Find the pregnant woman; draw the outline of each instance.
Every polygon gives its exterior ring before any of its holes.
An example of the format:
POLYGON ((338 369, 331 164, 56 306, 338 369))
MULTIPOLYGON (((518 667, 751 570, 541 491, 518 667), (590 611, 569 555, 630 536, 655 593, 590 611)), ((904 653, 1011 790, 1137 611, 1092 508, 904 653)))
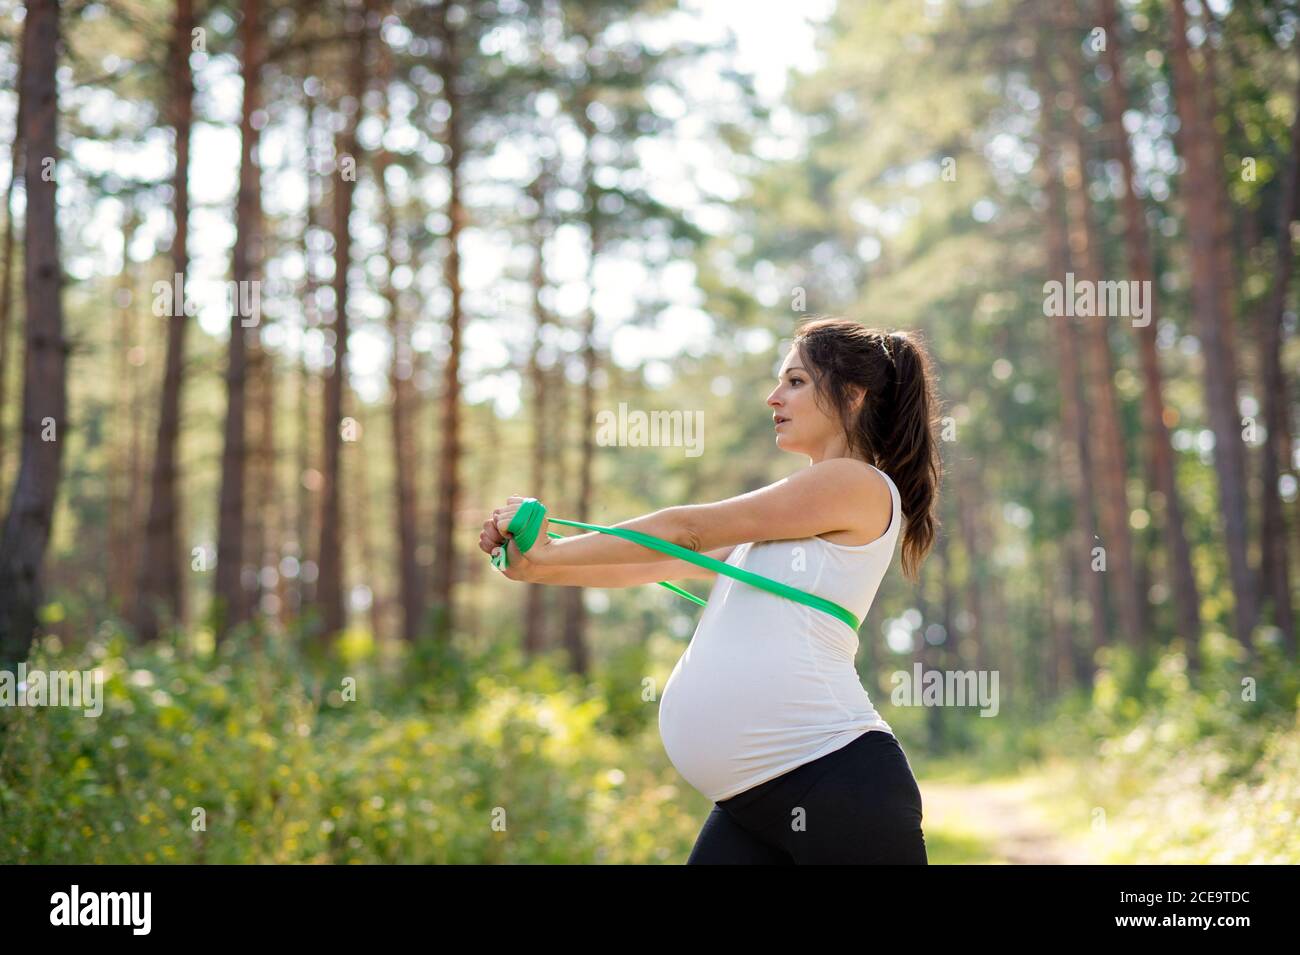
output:
MULTIPOLYGON (((514 496, 485 523, 479 546, 489 553, 506 546, 511 579, 565 586, 623 587, 681 578, 713 579, 713 587, 695 633, 663 689, 659 728, 668 757, 687 781, 715 803, 687 861, 691 864, 927 864, 920 792, 902 746, 870 700, 854 667, 859 635, 840 618, 616 536, 590 532, 561 539, 548 538, 545 525, 532 548, 522 554, 506 531, 523 498, 514 496)), ((768 399, 779 449, 809 458, 809 465, 773 485, 715 503, 674 506, 616 525, 656 536, 833 601, 864 620, 903 535, 902 568, 913 581, 934 540, 941 465, 933 425, 937 403, 930 360, 919 343, 905 334, 880 332, 846 320, 822 318, 800 326, 768 399)))

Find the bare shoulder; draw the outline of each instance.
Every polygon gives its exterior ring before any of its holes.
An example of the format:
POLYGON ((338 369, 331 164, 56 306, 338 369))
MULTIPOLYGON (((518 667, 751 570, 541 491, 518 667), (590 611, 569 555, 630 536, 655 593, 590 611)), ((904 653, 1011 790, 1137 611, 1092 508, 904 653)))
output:
POLYGON ((805 471, 810 475, 816 472, 818 482, 827 487, 854 496, 855 503, 862 504, 892 500, 889 487, 882 473, 866 462, 851 458, 842 457, 829 459, 810 466, 805 471))
POLYGON ((851 458, 837 458, 821 462, 813 467, 826 468, 832 466, 834 483, 842 489, 846 499, 852 502, 851 511, 853 518, 850 526, 843 529, 817 535, 828 542, 848 546, 862 546, 881 538, 889 527, 892 519, 893 501, 889 485, 883 474, 867 463, 851 458))

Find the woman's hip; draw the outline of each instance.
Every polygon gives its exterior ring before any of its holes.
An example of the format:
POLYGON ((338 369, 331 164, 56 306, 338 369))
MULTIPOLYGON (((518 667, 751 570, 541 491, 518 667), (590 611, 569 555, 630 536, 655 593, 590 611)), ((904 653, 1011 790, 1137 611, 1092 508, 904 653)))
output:
POLYGON ((761 827, 789 819, 806 795, 816 790, 820 800, 843 803, 860 811, 895 812, 919 818, 922 806, 919 788, 900 742, 890 733, 873 729, 864 733, 841 748, 719 803, 721 807, 746 826, 761 827))
POLYGON ((868 731, 851 743, 798 769, 717 804, 725 813, 759 841, 787 853, 797 864, 926 864, 928 860, 922 828, 921 793, 902 747, 892 735, 881 731, 868 731))

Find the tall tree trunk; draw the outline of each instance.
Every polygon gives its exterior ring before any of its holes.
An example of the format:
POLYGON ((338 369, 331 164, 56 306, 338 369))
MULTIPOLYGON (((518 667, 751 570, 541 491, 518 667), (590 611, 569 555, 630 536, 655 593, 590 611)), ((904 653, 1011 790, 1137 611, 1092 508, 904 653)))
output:
POLYGON ((1186 167, 1181 190, 1186 209, 1193 313, 1198 325, 1205 378, 1205 401, 1210 425, 1215 437, 1214 457, 1230 576, 1234 594, 1233 627, 1237 640, 1249 650, 1253 648, 1253 631, 1257 617, 1256 589, 1248 558, 1244 446, 1238 416, 1236 357, 1232 346, 1230 297, 1222 290, 1222 266, 1216 247, 1220 225, 1215 199, 1217 168, 1213 151, 1215 138, 1203 110, 1188 48, 1186 15, 1182 0, 1169 0, 1172 14, 1170 53, 1176 106, 1182 126, 1181 141, 1186 167))
MULTIPOLYGON (((23 159, 23 142, 24 112, 22 98, 20 94, 16 112, 14 137, 11 147, 11 173, 5 190, 5 232, 3 242, 3 263, 0 283, 0 502, 5 501, 5 474, 7 387, 7 374, 13 310, 13 277, 15 253, 15 229, 12 197, 23 159)), ((23 64, 20 52, 18 67, 18 83, 21 90, 23 64)))
MULTIPOLYGON (((983 549, 980 545, 980 536, 977 517, 975 510, 979 499, 964 477, 953 483, 959 530, 961 535, 965 566, 965 579, 966 593, 965 606, 970 622, 968 632, 969 644, 974 650, 973 664, 976 669, 987 669, 988 659, 985 625, 986 600, 982 583, 983 549)), ((968 468, 967 475, 973 478, 974 474, 968 468)))
MULTIPOLYGON (((542 370, 548 392, 548 407, 553 424, 547 440, 551 495, 557 500, 557 508, 562 508, 567 513, 576 513, 576 483, 573 476, 570 450, 575 443, 570 437, 573 399, 568 373, 568 353, 560 349, 551 368, 542 370)), ((545 641, 540 649, 544 651, 551 649, 558 642, 554 631, 562 631, 570 597, 567 592, 571 587, 549 595, 549 605, 552 609, 552 623, 543 635, 545 641), (560 619, 558 628, 553 620, 557 615, 560 619)), ((563 322, 557 318, 556 325, 563 328, 563 322)))
MULTIPOLYGON (((392 155, 385 150, 375 172, 382 200, 387 272, 384 294, 388 310, 388 328, 392 349, 389 377, 392 399, 391 417, 395 494, 394 518, 396 523, 398 591, 402 615, 401 636, 410 643, 418 638, 423 622, 423 599, 417 555, 419 521, 414 474, 416 463, 411 415, 413 406, 418 397, 413 386, 413 355, 410 320, 404 309, 400 292, 393 281, 398 265, 392 251, 398 235, 397 218, 385 173, 392 162, 392 155)), ((386 44, 381 43, 380 73, 384 121, 387 126, 389 116, 388 91, 392 70, 392 59, 386 44)))
MULTIPOLYGON (((248 619, 250 611, 242 580, 246 551, 244 539, 247 436, 246 406, 247 344, 245 320, 255 325, 254 316, 244 317, 236 306, 231 313, 229 355, 226 376, 228 402, 225 427, 219 510, 218 549, 215 595, 218 606, 215 622, 218 636, 248 619)), ((235 304, 252 281, 260 281, 261 253, 260 204, 260 175, 254 156, 259 134, 252 121, 253 113, 260 107, 263 52, 262 0, 244 0, 240 30, 244 88, 241 115, 241 162, 236 213, 236 235, 232 256, 232 274, 236 287, 235 304)))
POLYGON ((1213 36, 1218 32, 1219 25, 1216 17, 1206 15, 1206 7, 1202 5, 1198 24, 1205 37, 1198 49, 1204 69, 1198 74, 1194 69, 1192 74, 1198 77, 1198 91, 1201 115, 1205 118, 1205 130, 1209 135, 1209 153, 1213 162, 1212 181, 1217 233, 1215 244, 1221 314, 1230 317, 1223 329, 1225 340, 1233 354, 1237 354, 1234 291, 1241 284, 1234 248, 1241 248, 1246 255, 1252 246, 1237 240, 1234 230, 1234 207, 1229 195, 1222 160, 1227 155, 1222 134, 1217 123, 1218 109, 1216 59, 1213 36))
MULTIPOLYGON (((937 569, 938 565, 935 561, 928 566, 915 590, 915 605, 923 622, 931 621, 936 614, 942 612, 942 604, 932 607, 927 595, 927 584, 929 580, 937 580, 942 599, 942 571, 937 569)), ((920 664, 923 672, 942 669, 939 662, 943 648, 929 642, 922 631, 918 642, 914 643, 912 664, 920 664)), ((935 720, 932 714, 928 714, 927 724, 933 727, 935 720)), ((926 708, 934 712, 944 708, 936 706, 926 708)), ((929 735, 934 736, 939 734, 932 729, 929 735)))
MULTIPOLYGON (((294 610, 295 614, 302 614, 314 601, 314 581, 309 581, 306 566, 311 557, 309 542, 313 539, 313 503, 312 490, 314 474, 311 463, 312 400, 319 383, 308 367, 306 345, 308 332, 320 324, 316 298, 318 286, 311 236, 319 226, 319 212, 323 187, 311 141, 314 133, 313 119, 317 100, 306 88, 304 93, 305 128, 304 146, 307 169, 307 191, 304 228, 302 232, 300 250, 304 264, 303 304, 303 334, 297 360, 296 455, 292 486, 296 497, 296 555, 299 562, 294 610)), ((311 57, 304 64, 304 74, 312 78, 311 57)))
MULTIPOLYGON (((603 251, 603 236, 600 226, 599 192, 594 178, 595 166, 592 156, 592 144, 597 131, 587 111, 592 99, 588 90, 578 98, 574 118, 585 140, 582 171, 589 245, 587 268, 588 297, 583 342, 584 371, 581 398, 580 427, 581 456, 579 464, 578 521, 589 522, 593 490, 595 395, 598 358, 595 340, 594 274, 596 262, 603 251)), ((584 674, 588 672, 590 658, 586 637, 586 611, 583 588, 566 588, 563 639, 573 673, 584 674)))
POLYGON ((132 620, 140 639, 151 640, 158 636, 160 607, 177 623, 184 621, 184 571, 189 565, 182 546, 179 525, 178 449, 185 341, 188 320, 183 305, 185 299, 184 278, 188 270, 189 158, 194 92, 194 81, 189 59, 194 21, 193 0, 176 0, 170 55, 172 91, 171 118, 174 134, 175 162, 173 180, 173 200, 172 283, 179 283, 172 300, 183 304, 170 315, 151 482, 150 502, 132 620))
MULTIPOLYGON (((1109 642, 1105 596, 1101 573, 1092 570, 1091 542, 1094 538, 1093 506, 1094 492, 1090 462, 1088 411, 1081 401, 1081 373, 1076 329, 1065 315, 1054 316, 1061 399, 1061 416, 1065 437, 1060 447, 1068 490, 1075 503, 1076 524, 1066 546, 1071 581, 1083 580, 1090 612, 1091 652, 1087 654, 1086 684, 1091 686, 1096 651, 1109 642)), ((1039 166, 1046 202, 1047 266, 1055 280, 1062 281, 1072 265, 1065 216, 1065 202, 1060 174, 1058 141, 1061 135, 1055 106, 1059 89, 1047 64, 1046 40, 1040 40, 1036 53, 1035 74, 1041 101, 1039 138, 1043 160, 1039 166)), ((1071 622, 1076 591, 1070 589, 1071 622)))
MULTIPOLYGON (((423 620, 423 597, 416 551, 418 545, 417 492, 414 474, 416 457, 411 417, 416 396, 412 383, 413 368, 410 321, 403 311, 400 294, 392 280, 397 266, 391 253, 393 239, 396 234, 396 219, 386 184, 383 188, 385 224, 388 237, 388 276, 385 293, 389 311, 388 322, 393 351, 389 377, 392 396, 393 461, 394 465, 396 505, 394 509, 398 547, 398 574, 402 621, 401 634, 408 641, 414 641, 421 631, 423 620)), ((383 181, 382 169, 378 177, 383 181)))
MULTIPOLYGON (((1115 603, 1120 630, 1127 645, 1144 657, 1149 651, 1146 631, 1143 626, 1145 595, 1137 592, 1127 488, 1127 471, 1125 450, 1121 431, 1119 402, 1114 383, 1114 363, 1109 338, 1110 316, 1080 317, 1087 369, 1082 380, 1089 398, 1090 455, 1106 560, 1106 591, 1115 603)), ((1085 104, 1078 76, 1081 67, 1073 47, 1074 32, 1066 29, 1064 45, 1066 52, 1064 67, 1069 95, 1063 169, 1070 243, 1077 272, 1097 290, 1105 272, 1102 253, 1087 194, 1086 137, 1079 114, 1085 104)), ((1061 26, 1071 26, 1066 17, 1061 26)))
MULTIPOLYGON (((250 606, 259 610, 267 621, 284 619, 284 587, 280 570, 280 562, 290 530, 288 526, 289 504, 278 478, 281 469, 276 436, 276 418, 280 408, 279 392, 280 376, 276 355, 264 345, 266 323, 258 322, 249 340, 249 367, 251 390, 254 406, 250 427, 254 442, 249 471, 256 492, 248 509, 245 534, 256 577, 250 606)), ((294 157, 285 149, 277 173, 280 178, 296 166, 294 157)), ((275 254, 264 245, 264 255, 269 258, 275 254)))
MULTIPOLYGON (((413 380, 416 394, 415 403, 411 409, 411 429, 415 433, 432 435, 435 431, 435 422, 441 411, 435 388, 437 378, 433 354, 427 350, 413 352, 413 380)), ((416 560, 422 587, 423 614, 421 624, 420 637, 429 637, 432 617, 428 609, 434 561, 434 550, 432 536, 417 533, 416 560)), ((439 444, 432 439, 424 442, 413 441, 411 446, 416 475, 436 475, 438 468, 439 444)), ((418 528, 432 528, 436 525, 437 493, 419 494, 414 502, 418 528)))
POLYGON ((43 567, 62 470, 62 451, 67 429, 66 354, 61 293, 62 274, 57 227, 58 99, 56 77, 59 48, 59 8, 57 0, 29 0, 23 27, 21 98, 24 124, 26 222, 24 244, 24 289, 26 309, 22 448, 18 473, 0 541, 0 668, 8 669, 27 656, 38 622, 37 613, 43 598, 43 567))
POLYGON ((432 579, 433 629, 434 638, 443 642, 450 639, 454 623, 453 585, 455 576, 454 530, 460 495, 459 468, 462 451, 460 445, 460 389, 459 372, 462 343, 462 299, 460 245, 465 216, 461 192, 461 163, 463 159, 463 108, 459 87, 461 81, 457 29, 448 19, 448 3, 442 2, 435 12, 437 37, 440 47, 436 65, 442 81, 442 94, 448 106, 446 125, 446 168, 448 179, 448 250, 446 262, 446 281, 449 293, 448 344, 441 409, 438 495, 434 533, 434 563, 432 579))
MULTIPOLYGON (((941 588, 941 601, 937 613, 945 635, 944 640, 938 644, 931 644, 927 641, 922 663, 930 669, 943 670, 951 656, 956 639, 954 612, 957 596, 957 589, 952 563, 952 549, 948 529, 941 527, 935 538, 935 553, 941 568, 940 584, 941 588)), ((926 707, 926 737, 928 749, 934 753, 942 747, 946 719, 945 706, 926 707)), ((869 642, 874 643, 876 639, 873 635, 869 642)))
MULTIPOLYGON (((1058 699, 1071 684, 1071 666, 1077 641, 1073 610, 1074 594, 1070 586, 1071 576, 1069 564, 1076 537, 1072 530, 1069 536, 1055 544, 1043 575, 1046 588, 1045 598, 1051 637, 1051 646, 1046 673, 1046 690, 1049 697, 1058 699)), ((1061 486, 1070 486, 1065 471, 1065 450, 1069 441, 1057 441, 1055 445, 1053 459, 1055 477, 1061 486)))
POLYGON ((373 0, 364 0, 361 10, 349 4, 348 17, 356 26, 352 29, 357 49, 351 54, 349 90, 353 105, 344 130, 336 140, 336 158, 353 161, 352 172, 341 168, 334 182, 335 294, 334 359, 326 381, 322 509, 317 600, 322 609, 323 635, 327 640, 342 630, 346 622, 344 602, 341 497, 341 431, 346 387, 348 342, 350 332, 348 271, 351 263, 349 223, 357 175, 361 167, 358 155, 357 127, 361 116, 366 85, 366 60, 369 30, 367 19, 373 0))
POLYGON ((384 638, 386 632, 383 622, 388 601, 382 597, 379 582, 381 575, 379 571, 380 562, 374 548, 370 515, 371 495, 368 457, 364 452, 348 454, 348 466, 344 468, 345 473, 350 471, 352 479, 352 495, 356 503, 355 535, 354 554, 358 561, 360 570, 359 581, 371 591, 368 613, 372 637, 376 644, 384 638))
POLYGON ((1129 110, 1115 0, 1101 0, 1101 24, 1108 38, 1106 54, 1112 78, 1104 87, 1105 121, 1122 174, 1126 256, 1134 279, 1151 289, 1149 324, 1135 329, 1139 350, 1143 384, 1143 426, 1146 437, 1146 485, 1163 506, 1151 506, 1163 529, 1170 590, 1178 632, 1184 641, 1190 671, 1199 671, 1200 598, 1192 566, 1190 548, 1184 529, 1184 508, 1176 481, 1173 455, 1163 399, 1163 386, 1156 343, 1159 320, 1156 293, 1158 289, 1145 213, 1137 193, 1131 150, 1121 117, 1129 110))
POLYGON ((110 439, 108 457, 110 464, 107 523, 108 546, 104 549, 106 594, 109 603, 119 613, 125 613, 128 606, 138 531, 137 515, 139 450, 138 441, 137 376, 132 373, 132 361, 137 339, 134 317, 135 304, 132 300, 133 280, 129 256, 131 240, 140 222, 132 198, 123 200, 126 207, 121 229, 122 267, 118 277, 120 298, 114 355, 114 400, 112 410, 114 425, 109 434, 127 436, 125 446, 120 438, 110 439))
MULTIPOLYGON (((469 409, 469 424, 473 433, 482 435, 482 458, 468 462, 476 474, 498 474, 504 462, 499 419, 490 404, 479 409, 469 409), (474 417, 477 413, 482 415, 482 424, 478 425, 474 417)), ((473 638, 475 647, 487 647, 487 636, 481 629, 482 607, 484 602, 482 596, 490 564, 487 560, 466 560, 463 566, 463 591, 474 596, 467 603, 463 618, 463 624, 457 624, 461 632, 473 638)), ((485 501, 480 498, 472 503, 479 512, 486 513, 488 509, 485 501)))
POLYGON ((1291 588, 1287 516, 1281 505, 1279 478, 1286 465, 1284 439, 1290 433, 1289 406, 1290 384, 1282 364, 1284 314, 1293 266, 1294 254, 1291 227, 1297 216, 1297 191, 1300 174, 1300 91, 1298 87, 1296 94, 1296 113, 1292 124, 1290 157, 1282 176, 1282 197, 1277 210, 1276 241, 1277 246, 1272 289, 1267 311, 1259 313, 1258 334, 1266 435, 1262 451, 1261 474, 1261 510, 1262 582, 1272 603, 1273 623, 1281 630, 1287 651, 1293 656, 1298 652, 1291 588))
POLYGON ((277 527, 278 515, 278 486, 275 480, 275 439, 274 418, 276 406, 276 372, 272 354, 262 345, 260 328, 254 330, 250 343, 250 391, 254 405, 250 429, 253 439, 249 468, 252 485, 257 491, 247 509, 245 538, 249 545, 249 555, 257 580, 250 594, 250 610, 265 610, 262 605, 270 589, 262 574, 266 569, 277 567, 279 560, 277 549, 281 537, 277 527))
MULTIPOLYGON (((543 172, 530 183, 529 195, 535 207, 531 220, 533 255, 530 277, 531 306, 534 322, 534 334, 529 363, 529 378, 533 393, 532 424, 531 486, 527 493, 548 501, 545 472, 546 450, 546 431, 553 424, 547 412, 547 390, 539 355, 543 345, 548 318, 542 299, 546 286, 545 263, 545 227, 548 180, 543 172)), ((523 651, 530 658, 542 652, 546 644, 545 619, 545 586, 527 584, 524 621, 523 651)))

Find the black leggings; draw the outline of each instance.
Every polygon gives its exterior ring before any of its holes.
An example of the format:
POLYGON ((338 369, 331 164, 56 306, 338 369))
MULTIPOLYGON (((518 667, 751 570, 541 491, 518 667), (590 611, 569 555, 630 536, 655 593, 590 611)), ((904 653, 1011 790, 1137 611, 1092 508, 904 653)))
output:
POLYGON ((929 864, 922 829, 922 804, 919 788, 900 743, 890 732, 868 730, 848 745, 714 805, 686 862, 691 864, 929 864))

